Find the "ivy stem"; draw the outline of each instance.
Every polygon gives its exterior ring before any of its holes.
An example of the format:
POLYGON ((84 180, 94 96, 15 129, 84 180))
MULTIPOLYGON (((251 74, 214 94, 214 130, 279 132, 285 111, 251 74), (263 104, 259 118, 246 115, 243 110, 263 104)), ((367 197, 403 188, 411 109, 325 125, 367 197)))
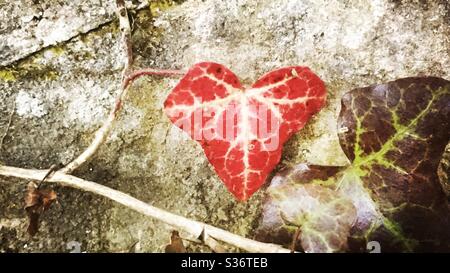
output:
POLYGON ((69 174, 91 159, 95 154, 103 143, 105 143, 113 127, 127 94, 129 85, 137 78, 144 75, 153 75, 168 76, 183 75, 184 72, 177 70, 169 70, 145 69, 133 71, 133 56, 131 34, 131 28, 124 0, 116 0, 117 11, 117 15, 119 18, 120 29, 122 34, 121 38, 124 55, 124 65, 122 73, 122 79, 121 88, 117 97, 115 103, 108 116, 99 130, 95 133, 95 137, 87 148, 76 158, 67 164, 65 167, 61 169, 61 172, 69 174))
POLYGON ((142 69, 133 71, 126 77, 125 78, 123 82, 123 88, 128 88, 128 87, 136 78, 147 75, 154 76, 164 76, 168 77, 177 76, 181 76, 185 74, 187 72, 180 70, 173 70, 161 69, 163 70, 158 69, 144 68, 146 69, 142 69))

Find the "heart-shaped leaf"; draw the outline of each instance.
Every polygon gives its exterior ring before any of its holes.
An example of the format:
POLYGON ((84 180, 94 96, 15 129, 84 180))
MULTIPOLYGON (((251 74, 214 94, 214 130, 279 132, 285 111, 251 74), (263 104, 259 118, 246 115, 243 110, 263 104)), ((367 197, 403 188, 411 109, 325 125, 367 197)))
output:
POLYGON ((244 88, 237 77, 228 69, 222 65, 208 62, 204 62, 195 65, 191 68, 169 95, 164 104, 165 112, 173 123, 189 134, 192 138, 200 143, 209 161, 230 192, 239 200, 247 200, 265 181, 268 175, 280 160, 283 144, 295 133, 302 128, 312 115, 320 110, 324 104, 326 96, 325 86, 318 76, 305 67, 296 66, 283 68, 270 72, 262 77, 249 88, 244 88))
MULTIPOLYGON (((425 77, 400 79, 389 83, 352 90, 342 98, 342 107, 338 122, 339 140, 344 151, 352 163, 349 167, 338 169, 329 166, 313 167, 302 164, 277 176, 287 177, 289 181, 302 184, 311 183, 329 187, 352 201, 357 210, 357 218, 351 233, 352 251, 364 251, 368 241, 377 241, 381 246, 381 251, 450 251, 450 213, 447 199, 437 174, 438 166, 445 148, 450 138, 450 82, 439 78, 425 77)), ((282 234, 278 225, 273 222, 271 227, 267 225, 274 216, 263 212, 261 230, 266 231, 258 239, 278 243, 286 243, 285 239, 293 234, 292 231, 282 234), (267 236, 270 230, 274 236, 267 236)), ((273 205, 269 202, 265 202, 265 211, 273 205)), ((290 200, 300 204, 302 200, 290 200)), ((274 179, 275 186, 280 183, 274 179)))

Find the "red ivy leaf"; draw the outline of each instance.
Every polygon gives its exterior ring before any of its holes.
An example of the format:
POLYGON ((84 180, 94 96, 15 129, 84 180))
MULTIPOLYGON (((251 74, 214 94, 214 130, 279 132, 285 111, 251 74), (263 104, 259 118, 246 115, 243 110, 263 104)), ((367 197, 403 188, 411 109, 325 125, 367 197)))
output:
POLYGON ((189 134, 192 138, 200 143, 209 161, 230 192, 239 200, 245 201, 264 183, 268 175, 280 160, 283 145, 291 136, 302 128, 313 114, 319 111, 325 102, 326 96, 325 86, 321 79, 308 68, 296 66, 282 68, 268 73, 262 77, 249 88, 243 87, 236 75, 227 68, 217 63, 204 62, 195 65, 191 68, 169 95, 164 105, 166 113, 172 122, 189 134))

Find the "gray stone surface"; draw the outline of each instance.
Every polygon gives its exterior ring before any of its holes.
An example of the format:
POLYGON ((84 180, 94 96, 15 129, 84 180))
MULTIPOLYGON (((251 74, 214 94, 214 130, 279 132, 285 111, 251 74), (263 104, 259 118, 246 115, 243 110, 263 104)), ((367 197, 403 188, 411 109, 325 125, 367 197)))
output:
POLYGON ((87 0, 72 1, 68 0, 60 1, 49 0, 39 1, 23 0, 17 1, 10 1, 2 0, 0 3, 0 32, 0 65, 6 65, 35 52, 40 49, 61 42, 65 41, 81 33, 84 33, 114 18, 114 5, 113 1, 91 0, 87 0))
MULTIPOLYGON (((134 23, 133 40, 137 67, 172 68, 185 69, 197 62, 208 60, 222 63, 234 71, 248 85, 266 72, 285 65, 305 65, 310 67, 326 82, 329 94, 327 106, 309 122, 307 126, 287 143, 279 168, 301 162, 340 165, 348 163, 337 142, 336 121, 342 94, 353 88, 413 75, 433 75, 450 78, 450 7, 446 1, 409 1, 363 0, 351 1, 313 0, 232 0, 191 0, 169 5, 167 1, 157 1, 133 15, 134 23)), ((111 106, 120 83, 121 68, 119 30, 113 16, 112 1, 39 1, 46 4, 35 5, 32 1, 0 1, 0 113, 0 137, 4 134, 12 110, 12 122, 0 151, 0 160, 3 164, 34 168, 46 168, 57 162, 67 162, 86 147, 111 106)), ((246 203, 236 202, 212 171, 199 146, 171 124, 162 112, 162 103, 178 79, 146 77, 135 82, 113 133, 94 160, 77 171, 76 175, 119 189, 155 206, 250 237, 257 222, 264 188, 246 203)), ((66 244, 72 241, 81 242, 81 251, 162 251, 169 238, 170 227, 91 194, 56 186, 60 203, 44 215, 39 235, 30 239, 25 232, 27 220, 22 205, 26 181, 0 177, 0 251, 69 251, 66 244)), ((202 247, 190 244, 190 251, 209 251, 202 247)))

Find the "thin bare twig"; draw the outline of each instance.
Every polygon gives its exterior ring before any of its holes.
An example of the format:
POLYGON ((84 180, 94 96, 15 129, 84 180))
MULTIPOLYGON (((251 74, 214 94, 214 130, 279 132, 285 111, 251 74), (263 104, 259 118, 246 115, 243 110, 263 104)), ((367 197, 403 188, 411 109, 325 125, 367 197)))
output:
POLYGON ((210 236, 206 237, 208 238, 203 238, 203 234, 202 232, 201 238, 193 238, 192 235, 186 236, 179 235, 180 237, 183 241, 187 241, 192 243, 206 246, 210 248, 213 252, 218 253, 224 253, 226 252, 224 246, 221 244, 215 239, 210 236))
MULTIPOLYGON (((202 235, 204 242, 209 237, 221 241, 250 252, 290 252, 290 250, 275 244, 264 243, 249 239, 210 225, 174 214, 147 204, 129 195, 102 185, 57 171, 51 176, 46 178, 44 182, 50 182, 79 189, 106 197, 127 207, 143 214, 159 220, 176 228, 187 232, 191 234, 196 238, 201 238, 202 235)), ((0 166, 0 175, 10 177, 16 177, 26 179, 41 181, 50 170, 35 170, 4 166, 0 166)))
POLYGON ((116 12, 119 19, 119 24, 122 35, 122 43, 123 51, 125 54, 125 59, 123 73, 123 79, 127 75, 128 71, 132 68, 133 62, 132 39, 131 41, 131 26, 129 20, 128 13, 125 4, 125 0, 116 0, 116 12))
POLYGON ((76 169, 89 160, 106 140, 114 125, 117 115, 122 107, 122 102, 125 98, 128 88, 125 87, 124 83, 127 76, 133 65, 133 49, 131 41, 131 29, 130 22, 128 19, 128 15, 124 0, 116 0, 117 11, 117 15, 119 18, 119 23, 122 34, 122 45, 125 56, 124 65, 122 73, 122 79, 121 90, 120 90, 113 108, 109 113, 108 118, 104 121, 102 126, 95 134, 94 140, 91 143, 78 157, 64 167, 61 171, 65 173, 71 173, 76 169))
POLYGON ((12 119, 15 111, 16 105, 15 100, 13 103, 13 106, 10 112, 7 125, 4 133, 0 140, 0 150, 2 149, 5 137, 7 136, 12 123, 12 119))
POLYGON ((110 112, 107 118, 104 122, 101 128, 97 131, 93 140, 86 150, 83 151, 78 157, 61 169, 62 172, 67 173, 72 173, 76 169, 86 162, 96 153, 99 148, 106 140, 110 133, 112 129, 118 113, 120 111, 124 97, 126 96, 126 88, 119 95, 119 96, 116 100, 114 107, 110 112))
POLYGON ((145 69, 132 72, 133 58, 131 35, 131 28, 124 0, 116 0, 117 10, 117 14, 119 18, 119 23, 122 34, 122 47, 125 54, 124 66, 122 74, 122 79, 121 90, 120 90, 113 108, 104 122, 101 128, 97 131, 93 140, 89 146, 75 159, 64 167, 61 171, 65 173, 71 173, 76 169, 89 160, 97 152, 99 148, 106 140, 112 129, 126 97, 129 85, 138 77, 145 75, 157 75, 166 76, 183 75, 184 72, 176 70, 167 70, 145 69))
POLYGON ((37 185, 37 189, 39 189, 41 186, 43 182, 45 182, 46 179, 59 169, 60 169, 64 166, 61 164, 56 164, 52 165, 46 174, 41 181, 39 181, 37 185))
POLYGON ((302 228, 298 227, 295 232, 293 236, 293 237, 290 248, 291 249, 291 253, 294 253, 295 252, 296 244, 300 235, 301 231, 301 229, 302 228))
POLYGON ((113 108, 104 122, 101 128, 97 131, 93 140, 86 150, 85 150, 75 159, 64 167, 61 171, 65 173, 71 173, 76 169, 86 162, 96 153, 99 148, 106 140, 112 129, 117 116, 122 106, 122 103, 127 93, 127 89, 124 84, 127 75, 132 68, 133 61, 133 57, 131 37, 131 27, 129 22, 127 10, 126 9, 124 0, 116 0, 117 12, 119 19, 119 23, 122 35, 122 45, 125 55, 124 66, 122 74, 122 79, 121 90, 120 90, 113 108))
POLYGON ((180 238, 184 241, 185 241, 196 244, 205 245, 210 248, 213 252, 218 253, 225 253, 225 249, 224 248, 218 241, 214 239, 210 236, 205 241, 202 239, 197 238, 193 238, 192 235, 189 235, 189 237, 185 236, 182 236, 180 233, 180 238))
POLYGON ((101 128, 97 131, 93 140, 86 150, 85 150, 75 159, 64 167, 61 171, 65 173, 71 173, 80 166, 86 162, 96 153, 99 148, 106 140, 112 129, 118 113, 122 107, 122 103, 127 93, 127 88, 125 88, 124 83, 128 73, 132 66, 133 62, 133 56, 131 38, 131 29, 124 0, 116 0, 117 14, 119 18, 119 23, 122 35, 122 46, 125 53, 124 68, 123 67, 121 90, 120 90, 113 108, 104 122, 101 128))
POLYGON ((212 250, 216 253, 224 253, 226 252, 223 246, 216 240, 210 236, 206 236, 208 235, 205 233, 202 234, 202 239, 201 241, 212 250))

